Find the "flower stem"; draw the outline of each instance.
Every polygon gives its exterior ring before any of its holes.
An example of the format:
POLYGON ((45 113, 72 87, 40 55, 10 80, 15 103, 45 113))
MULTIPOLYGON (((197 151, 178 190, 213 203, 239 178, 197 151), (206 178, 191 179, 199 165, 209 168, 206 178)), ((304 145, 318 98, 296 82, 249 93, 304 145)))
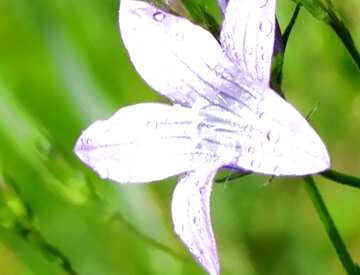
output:
POLYGON ((360 188, 360 178, 355 177, 353 176, 347 175, 343 173, 333 170, 327 170, 323 172, 320 175, 326 178, 335 182, 353 187, 358 188, 360 188))
POLYGON ((344 24, 336 15, 333 11, 329 9, 328 12, 331 19, 329 23, 331 27, 335 32, 345 47, 348 51, 359 70, 360 70, 360 54, 356 47, 353 39, 350 33, 350 32, 344 24))
POLYGON ((298 3, 296 6, 291 18, 282 36, 282 41, 284 52, 285 52, 287 46, 288 40, 295 24, 298 17, 300 11, 301 5, 298 3))
POLYGON ((156 240, 146 235, 141 232, 134 226, 123 217, 120 212, 117 212, 112 215, 110 220, 116 220, 120 222, 123 225, 131 232, 141 239, 145 242, 154 247, 167 253, 182 262, 187 262, 188 260, 189 259, 167 246, 156 240))
POLYGON ((328 236, 333 245, 342 264, 348 275, 358 275, 356 267, 346 247, 344 242, 341 237, 330 215, 319 191, 314 180, 311 176, 306 176, 308 177, 304 177, 305 186, 311 199, 324 226, 328 236))

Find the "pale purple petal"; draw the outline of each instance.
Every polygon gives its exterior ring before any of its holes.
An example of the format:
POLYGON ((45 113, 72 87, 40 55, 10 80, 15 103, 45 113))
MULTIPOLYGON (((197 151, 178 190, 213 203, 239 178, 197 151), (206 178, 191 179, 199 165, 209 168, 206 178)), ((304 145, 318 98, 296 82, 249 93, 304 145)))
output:
POLYGON ((316 173, 329 168, 329 158, 326 148, 318 135, 297 110, 269 88, 259 87, 252 87, 250 91, 256 93, 255 89, 259 89, 264 94, 253 102, 252 110, 245 108, 238 110, 226 110, 217 106, 209 106, 199 111, 201 122, 197 128, 202 141, 200 145, 203 150, 213 152, 219 157, 219 161, 228 167, 239 168, 249 171, 273 175, 303 175, 316 173))
POLYGON ((275 23, 275 33, 274 50, 274 55, 277 55, 278 53, 282 53, 284 52, 282 40, 282 36, 280 26, 278 22, 278 20, 276 20, 275 23))
POLYGON ((325 146, 321 139, 308 122, 295 108, 285 101, 271 89, 265 89, 263 100, 258 105, 259 111, 258 116, 251 119, 250 127, 248 127, 242 131, 242 135, 237 137, 236 144, 240 144, 241 150, 238 158, 236 162, 237 166, 250 171, 272 175, 304 175, 317 173, 329 168, 330 164, 329 156, 325 146))
MULTIPOLYGON (((277 19, 275 17, 275 34, 274 51, 274 55, 278 54, 283 52, 282 39, 280 27, 277 19)), ((226 12, 226 8, 228 4, 229 0, 218 0, 218 5, 223 14, 227 13, 226 12)))
POLYGON ((162 179, 194 169, 200 164, 213 162, 215 156, 210 153, 204 154, 197 146, 194 122, 198 120, 197 115, 190 109, 182 107, 155 103, 144 103, 122 108, 108 120, 95 122, 83 132, 74 149, 79 158, 99 174, 102 178, 111 179, 121 183, 134 182, 148 182, 162 179))
POLYGON ((217 0, 218 4, 218 5, 220 8, 223 14, 225 14, 226 8, 229 1, 230 0, 217 0))
POLYGON ((271 69, 271 62, 274 46, 275 22, 275 16, 276 0, 231 0, 228 4, 226 11, 220 38, 222 46, 230 58, 239 65, 241 71, 248 76, 254 81, 269 84, 271 69))
POLYGON ((215 240, 211 224, 210 215, 210 198, 213 181, 217 169, 211 170, 203 166, 202 169, 187 173, 181 177, 174 191, 172 202, 172 216, 175 230, 199 264, 205 268, 210 275, 218 275, 220 270, 215 240))
POLYGON ((219 85, 223 82, 222 75, 224 71, 237 72, 236 68, 224 54, 218 42, 209 32, 185 19, 165 12, 146 2, 131 0, 122 0, 120 8, 120 30, 124 44, 128 51, 131 61, 140 75, 153 89, 177 103, 191 107, 196 102, 206 102, 219 93, 219 85))
MULTIPOLYGON (((275 38, 274 51, 274 55, 283 52, 282 41, 282 39, 280 27, 277 19, 275 17, 275 38)), ((229 0, 218 0, 218 5, 223 14, 227 13, 226 12, 226 8, 228 4, 229 0)))

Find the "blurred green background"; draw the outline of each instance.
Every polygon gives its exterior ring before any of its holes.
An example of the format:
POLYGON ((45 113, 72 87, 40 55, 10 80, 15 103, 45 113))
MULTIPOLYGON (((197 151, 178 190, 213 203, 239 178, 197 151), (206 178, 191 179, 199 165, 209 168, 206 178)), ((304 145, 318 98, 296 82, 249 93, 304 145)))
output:
MULTIPOLYGON (((118 0, 0 0, 0 275, 56 275, 60 274, 97 275, 142 274, 206 274, 194 262, 173 232, 170 214, 171 197, 176 178, 148 185, 121 185, 100 179, 73 156, 72 148, 81 131, 95 120, 108 117, 120 107, 144 101, 165 101, 143 83, 130 64, 120 39, 117 23, 118 0)), ((216 185, 212 197, 212 214, 223 274, 279 275, 284 274, 345 274, 329 241, 300 179, 277 178, 267 185, 267 177, 252 175, 236 181, 216 185)), ((288 44, 285 60, 283 89, 289 101, 305 115, 318 103, 320 108, 312 118, 313 124, 328 147, 334 168, 352 175, 360 176, 360 73, 341 43, 328 26, 316 20, 303 9, 288 44)), ((360 262, 360 191, 315 177, 330 211, 355 261, 360 262)), ((356 44, 360 46, 360 2, 356 0, 335 0, 334 4, 354 36, 356 44)), ((278 15, 283 30, 294 8, 294 3, 289 0, 279 0, 278 15)), ((210 12, 214 12, 215 2, 203 0, 210 12)))

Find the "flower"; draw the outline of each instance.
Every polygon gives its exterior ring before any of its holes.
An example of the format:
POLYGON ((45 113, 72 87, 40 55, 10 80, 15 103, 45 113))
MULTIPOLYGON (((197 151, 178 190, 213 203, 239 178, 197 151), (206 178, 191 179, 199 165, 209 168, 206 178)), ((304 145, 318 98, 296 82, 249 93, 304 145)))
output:
POLYGON ((122 108, 107 120, 95 122, 83 132, 75 146, 77 156, 102 177, 122 183, 150 182, 181 174, 173 195, 172 204, 172 216, 175 230, 197 261, 212 275, 220 273, 216 246, 210 219, 210 197, 214 176, 219 168, 228 167, 271 175, 302 175, 315 173, 327 169, 330 164, 328 153, 322 141, 306 120, 295 109, 272 90, 269 85, 271 62, 274 47, 275 19, 275 0, 241 0, 219 1, 224 17, 219 43, 209 32, 185 19, 164 11, 147 2, 132 0, 122 0, 120 8, 120 27, 122 39, 134 66, 143 79, 154 89, 171 100, 175 104, 144 103, 122 108))

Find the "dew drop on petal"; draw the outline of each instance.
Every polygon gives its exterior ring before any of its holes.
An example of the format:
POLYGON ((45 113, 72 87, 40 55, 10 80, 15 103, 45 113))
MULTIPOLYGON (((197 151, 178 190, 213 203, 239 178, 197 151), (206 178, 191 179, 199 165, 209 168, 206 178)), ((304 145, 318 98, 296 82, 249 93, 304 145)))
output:
POLYGON ((262 61, 266 61, 266 55, 265 54, 261 54, 261 59, 262 61))
POLYGON ((259 25, 259 29, 265 36, 269 36, 271 34, 273 30, 273 26, 271 21, 267 19, 264 19, 259 25))
POLYGON ((278 174, 279 166, 275 166, 273 169, 273 174, 276 175, 278 174))
POLYGON ((150 128, 157 129, 158 125, 157 121, 148 121, 146 124, 147 127, 150 128))
POLYGON ((88 137, 82 137, 78 143, 77 146, 77 150, 87 150, 91 147, 92 143, 92 140, 88 137))
POLYGON ((177 32, 175 35, 175 39, 179 42, 183 41, 184 39, 184 34, 180 32, 177 32))
POLYGON ((249 48, 247 49, 246 50, 246 55, 249 56, 253 56, 254 53, 253 48, 249 48))
POLYGON ((255 169, 259 169, 261 166, 261 165, 260 161, 256 160, 252 160, 251 163, 251 167, 255 169))
POLYGON ((235 59, 238 60, 242 60, 243 58, 243 57, 240 53, 236 52, 234 54, 235 59))
POLYGON ((193 224, 196 225, 199 223, 199 219, 196 215, 193 219, 193 224))
POLYGON ((223 74, 222 72, 222 77, 228 80, 232 80, 233 79, 233 75, 229 72, 226 70, 224 70, 223 74))
POLYGON ((255 148, 251 146, 250 146, 247 151, 248 151, 249 154, 254 154, 255 152, 255 148))
POLYGON ((203 258, 201 257, 197 257, 197 261, 201 264, 203 264, 203 258))
POLYGON ((221 65, 217 64, 214 68, 216 74, 220 75, 224 72, 225 68, 221 65))
POLYGON ((258 0, 257 4, 258 2, 258 7, 261 8, 263 8, 267 5, 268 1, 269 0, 258 0))
POLYGON ((166 16, 163 12, 159 11, 157 11, 153 13, 153 19, 156 21, 160 22, 164 20, 166 16))
POLYGON ((90 138, 86 137, 85 137, 81 138, 81 140, 82 144, 87 145, 89 145, 91 141, 90 138))
POLYGON ((278 131, 274 130, 270 130, 269 132, 268 130, 267 136, 267 140, 273 143, 277 143, 279 141, 280 137, 280 135, 278 131))
MULTIPOLYGON (((257 78, 259 81, 263 81, 264 79, 264 77, 263 73, 259 71, 257 78)), ((263 57, 262 58, 264 61, 263 57)))

